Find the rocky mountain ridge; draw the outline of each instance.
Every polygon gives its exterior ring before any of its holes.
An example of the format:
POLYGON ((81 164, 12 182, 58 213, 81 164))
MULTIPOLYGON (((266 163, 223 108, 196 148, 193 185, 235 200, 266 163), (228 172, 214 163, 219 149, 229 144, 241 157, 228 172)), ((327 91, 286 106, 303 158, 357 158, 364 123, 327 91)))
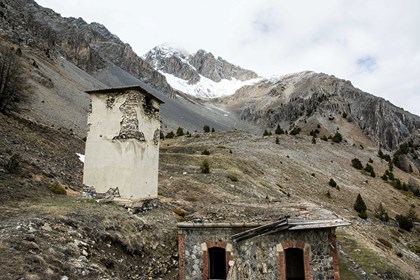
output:
POLYGON ((42 7, 32 0, 2 0, 0 7, 1 14, 0 21, 0 34, 6 37, 12 42, 18 45, 27 45, 43 52, 48 56, 62 56, 90 74, 105 70, 112 65, 116 65, 142 81, 160 90, 171 97, 175 97, 177 93, 167 82, 165 77, 154 69, 134 52, 130 45, 123 42, 102 25, 98 23, 87 24, 82 18, 63 18, 57 13, 50 9, 42 7))
POLYGON ((202 49, 193 54, 189 54, 185 51, 174 48, 167 45, 161 45, 154 48, 144 55, 145 60, 156 69, 165 73, 171 74, 179 78, 186 80, 191 84, 197 83, 200 79, 200 75, 210 79, 215 82, 219 82, 224 79, 231 80, 232 78, 242 81, 250 80, 259 77, 254 71, 244 69, 238 66, 232 64, 220 57, 216 58, 213 54, 202 49))
POLYGON ((315 128, 311 126, 324 123, 323 127, 331 133, 339 126, 338 122, 343 120, 347 122, 356 124, 365 134, 375 142, 387 149, 394 150, 401 143, 420 129, 420 117, 395 106, 382 98, 374 96, 354 87, 350 81, 343 80, 327 74, 307 71, 264 80, 253 85, 246 86, 237 91, 235 95, 219 100, 221 104, 234 111, 244 120, 273 129, 279 124, 284 130, 290 130, 295 126, 306 127, 310 130, 315 128))
POLYGON ((172 47, 168 45, 159 45, 154 48, 144 55, 144 59, 158 71, 164 75, 172 87, 181 91, 200 98, 211 98, 225 96, 233 94, 236 90, 245 85, 251 84, 259 80, 257 74, 251 70, 247 70, 232 64, 220 57, 216 58, 213 54, 202 49, 193 54, 190 54, 183 50, 172 47))

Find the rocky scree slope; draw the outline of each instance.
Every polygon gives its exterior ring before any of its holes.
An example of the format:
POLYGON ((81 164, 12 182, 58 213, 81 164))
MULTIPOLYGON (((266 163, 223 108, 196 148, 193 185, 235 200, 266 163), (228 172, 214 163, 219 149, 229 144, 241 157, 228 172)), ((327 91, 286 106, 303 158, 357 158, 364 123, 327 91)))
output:
POLYGON ((420 117, 412 114, 397 107, 385 100, 362 91, 354 87, 350 81, 343 80, 326 74, 307 71, 264 80, 253 85, 246 86, 238 90, 235 95, 219 100, 227 108, 236 112, 241 119, 273 130, 279 124, 284 130, 290 130, 296 126, 307 128, 315 123, 324 123, 324 128, 331 133, 339 126, 338 122, 345 120, 358 126, 369 138, 387 149, 394 150, 411 136, 415 137, 416 133, 420 128, 420 117), (335 128, 332 124, 336 124, 335 128))
POLYGON ((49 56, 61 55, 74 64, 89 73, 94 74, 99 71, 106 71, 110 65, 116 65, 142 81, 160 90, 171 97, 175 97, 177 92, 172 89, 163 75, 156 71, 146 62, 135 53, 129 45, 124 43, 102 25, 98 23, 87 24, 82 18, 64 18, 50 9, 41 7, 34 0, 1 0, 0 9, 1 14, 0 21, 1 26, 0 33, 17 45, 24 44, 43 51, 49 56))
POLYGON ((255 72, 241 68, 228 62, 220 57, 215 57, 214 55, 203 50, 199 50, 194 54, 190 54, 185 51, 166 45, 161 45, 154 48, 144 55, 144 59, 158 71, 166 76, 171 86, 182 91, 194 96, 202 98, 210 98, 233 94, 239 88, 244 85, 253 83, 258 76, 255 72))

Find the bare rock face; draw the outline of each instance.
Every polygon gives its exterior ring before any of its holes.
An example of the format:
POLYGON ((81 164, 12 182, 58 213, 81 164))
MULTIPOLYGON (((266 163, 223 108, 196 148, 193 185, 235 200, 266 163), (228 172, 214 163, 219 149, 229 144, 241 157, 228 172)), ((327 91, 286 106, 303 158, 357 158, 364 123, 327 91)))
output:
POLYGON ((390 150, 394 150, 411 135, 420 129, 420 118, 395 106, 383 99, 364 92, 356 88, 348 81, 324 74, 306 71, 281 77, 273 80, 266 80, 251 86, 244 87, 223 102, 238 113, 240 118, 246 121, 267 126, 273 128, 279 124, 285 128, 292 127, 311 119, 331 121, 335 119, 344 119, 348 122, 353 122, 372 140, 390 150))
POLYGON ((259 77, 255 72, 241 68, 230 63, 220 57, 215 58, 212 53, 208 53, 203 50, 199 50, 193 55, 188 60, 191 65, 195 67, 200 74, 214 81, 218 82, 224 79, 230 80, 233 78, 243 81, 253 79, 259 77))
POLYGON ((158 46, 149 51, 144 57, 146 62, 153 66, 156 70, 161 71, 165 73, 171 74, 181 79, 188 80, 190 84, 194 84, 200 80, 200 77, 198 73, 188 62, 188 54, 180 50, 176 50, 166 46, 162 45, 163 46, 158 46))
POLYGON ((215 58, 213 54, 202 50, 197 51, 195 54, 191 55, 184 51, 175 49, 167 46, 158 46, 149 51, 145 56, 145 60, 157 70, 173 75, 184 80, 188 80, 189 84, 194 84, 200 81, 200 75, 201 75, 215 82, 219 82, 223 79, 231 80, 233 78, 244 81, 259 77, 255 72, 241 68, 230 63, 220 57, 215 58))
POLYGON ((80 18, 64 18, 50 9, 43 8, 31 0, 4 0, 0 8, 1 14, 0 21, 2 27, 0 33, 16 44, 25 44, 41 51, 50 58, 56 55, 61 55, 82 69, 91 74, 104 69, 113 64, 121 68, 136 77, 170 96, 174 97, 176 93, 167 82, 165 77, 154 69, 136 54, 129 45, 122 42, 119 38, 108 31, 103 25, 96 23, 89 24, 80 18))
POLYGON ((395 106, 381 98, 378 98, 367 94, 359 96, 350 106, 351 113, 364 132, 389 149, 396 149, 400 143, 404 142, 404 140, 418 129, 420 128, 420 118, 407 112, 402 109, 395 106))

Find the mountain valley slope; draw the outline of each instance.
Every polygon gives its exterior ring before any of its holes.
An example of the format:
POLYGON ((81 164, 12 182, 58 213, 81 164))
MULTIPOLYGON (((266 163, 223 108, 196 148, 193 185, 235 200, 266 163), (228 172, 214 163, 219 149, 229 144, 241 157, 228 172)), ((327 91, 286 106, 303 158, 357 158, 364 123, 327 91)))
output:
MULTIPOLYGON (((14 153, 20 155, 19 169, 12 173, 0 170, 1 215, 0 222, 0 245, 4 256, 0 271, 8 279, 19 277, 26 279, 54 279, 58 276, 82 279, 108 278, 113 279, 175 279, 177 274, 176 221, 248 221, 267 222, 284 215, 306 219, 343 218, 351 222, 352 226, 338 230, 338 241, 342 246, 342 272, 358 279, 363 271, 372 279, 418 279, 419 257, 413 251, 418 245, 418 228, 410 232, 399 230, 394 219, 385 224, 374 217, 374 210, 381 201, 392 219, 396 214, 404 214, 411 208, 419 214, 419 200, 410 193, 397 190, 379 177, 373 178, 351 166, 351 159, 357 157, 364 163, 372 159, 375 172, 382 174, 388 167, 387 162, 377 157, 377 148, 366 137, 364 149, 344 142, 340 144, 322 141, 312 144, 311 137, 302 135, 281 135, 276 145, 275 136, 262 137, 240 132, 199 133, 191 137, 184 136, 161 141, 159 176, 159 196, 157 200, 148 201, 129 209, 105 199, 94 199, 82 196, 82 165, 75 153, 83 150, 83 142, 71 132, 37 125, 14 117, 0 115, 3 124, 1 133, 8 136, 0 142, 0 165, 4 165, 14 153), (368 205, 368 220, 360 219, 352 208, 358 192, 368 205), (64 196, 53 193, 49 188, 54 182, 64 186, 68 193, 64 196), (210 174, 201 174, 200 165, 205 158, 210 162, 210 174), (327 184, 332 177, 339 184, 339 190, 327 184), (354 248, 360 248, 371 260, 363 259, 354 248), (391 247, 384 246, 378 239, 389 241, 391 247), (201 155, 204 149, 210 150, 210 155, 201 155), (353 260, 360 269, 354 270, 353 260)), ((410 174, 395 168, 394 175, 403 181, 418 180, 419 172, 410 174)))
MULTIPOLYGON (((251 221, 268 222, 284 215, 306 219, 343 218, 351 222, 352 226, 338 230, 342 279, 420 279, 418 226, 409 232, 399 229, 394 217, 412 209, 419 215, 419 199, 410 192, 396 189, 379 177, 389 168, 388 162, 378 157, 379 146, 393 150, 406 141, 418 139, 418 117, 353 87, 350 82, 320 73, 305 72, 246 86, 230 97, 210 101, 197 99, 171 89, 147 62, 143 62, 127 47, 99 24, 86 24, 82 19, 63 19, 51 11, 41 9, 30 1, 1 1, 0 8, 10 17, 16 7, 21 9, 29 31, 9 18, 15 30, 8 29, 2 17, 2 43, 21 49, 26 72, 33 90, 19 113, 0 114, 0 246, 1 254, 0 275, 5 279, 57 279, 65 276, 71 279, 177 279, 176 221, 251 221), (160 141, 159 198, 129 208, 112 200, 89 197, 82 184, 82 165, 75 153, 83 154, 89 98, 84 90, 140 83, 165 101, 161 111, 164 132, 181 127, 192 132, 192 137, 183 136, 160 141), (289 132, 296 127, 303 129, 299 135, 277 135, 262 137, 263 129, 274 130, 277 124, 289 132), (352 207, 359 192, 368 206, 366 220, 359 218, 352 207), (354 157, 372 165, 377 175, 373 177, 350 166, 354 157), (374 216, 375 208, 382 202, 392 219, 388 222, 382 222, 374 216), (319 137, 332 135, 338 131, 343 135, 343 142, 321 141, 319 137), (11 171, 5 169, 13 155, 18 155, 18 167, 11 171), (210 174, 202 174, 199 167, 205 158, 210 161, 210 174), (50 190, 56 184, 63 186, 68 194, 60 195, 50 190), (216 133, 201 133, 204 123, 216 129, 216 133), (319 126, 320 132, 314 142, 309 134, 319 126), (25 42, 20 42, 16 33, 23 31, 25 42), (339 189, 328 185, 331 178, 337 182, 339 189), (43 28, 44 15, 50 28, 43 28), (211 152, 208 156, 202 154, 205 148, 211 152), (56 38, 47 30, 56 30, 56 38), (31 20, 28 11, 35 11, 31 20)), ((420 155, 419 146, 407 156, 412 172, 405 172, 394 166, 394 175, 405 183, 420 182, 420 175, 415 155, 420 155)))

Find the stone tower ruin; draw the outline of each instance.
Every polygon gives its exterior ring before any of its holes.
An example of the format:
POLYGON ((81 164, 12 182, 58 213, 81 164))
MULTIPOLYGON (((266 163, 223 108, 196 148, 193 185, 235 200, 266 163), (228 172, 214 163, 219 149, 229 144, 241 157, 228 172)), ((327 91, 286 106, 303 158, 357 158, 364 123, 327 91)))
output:
POLYGON ((91 106, 88 118, 88 129, 85 152, 83 185, 94 187, 97 193, 105 193, 117 187, 121 198, 135 200, 156 198, 158 191, 158 171, 160 128, 160 105, 162 101, 141 86, 131 86, 87 91, 91 99, 91 106))

